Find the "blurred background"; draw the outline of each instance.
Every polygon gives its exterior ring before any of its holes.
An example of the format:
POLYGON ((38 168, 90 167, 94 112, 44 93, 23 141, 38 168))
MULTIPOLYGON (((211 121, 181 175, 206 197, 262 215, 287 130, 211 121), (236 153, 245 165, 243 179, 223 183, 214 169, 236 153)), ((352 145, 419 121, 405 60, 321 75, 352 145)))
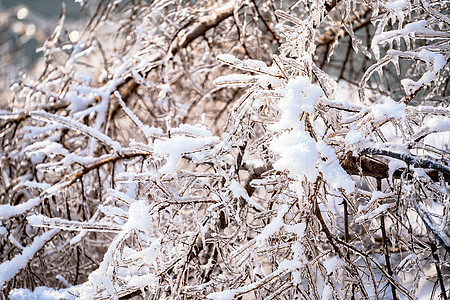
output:
MULTIPOLYGON (((24 68, 30 68, 42 55, 36 52, 36 48, 41 45, 52 32, 59 18, 61 11, 62 1, 58 0, 30 0, 26 1, 6 0, 0 0, 0 56, 3 60, 7 60, 24 68)), ((80 20, 86 18, 86 14, 82 12, 80 4, 73 1, 64 1, 66 6, 66 25, 73 28, 80 20)), ((67 32, 72 38, 76 38, 78 33, 67 32)))
MULTIPOLYGON (((52 33, 59 19, 63 1, 66 5, 65 34, 61 39, 69 39, 75 42, 79 37, 80 32, 76 31, 85 28, 79 25, 87 20, 88 12, 83 10, 79 3, 72 1, 50 0, 29 0, 25 1, 9 0, 0 0, 0 89, 4 92, 15 78, 25 73, 32 75, 38 74, 43 65, 42 58, 42 53, 36 51, 52 33)), ((7 99, 0 99, 0 109, 6 104, 7 99)))

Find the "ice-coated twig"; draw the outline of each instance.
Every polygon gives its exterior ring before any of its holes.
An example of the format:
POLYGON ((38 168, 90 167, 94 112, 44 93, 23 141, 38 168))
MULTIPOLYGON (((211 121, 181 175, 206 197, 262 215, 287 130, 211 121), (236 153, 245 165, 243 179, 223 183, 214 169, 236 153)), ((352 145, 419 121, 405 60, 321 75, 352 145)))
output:
POLYGON ((111 223, 95 222, 86 222, 72 221, 66 220, 59 218, 51 218, 41 215, 33 215, 28 217, 27 218, 28 222, 33 226, 39 227, 56 228, 64 230, 75 231, 85 231, 108 232, 117 232, 122 230, 122 227, 111 223))
POLYGON ((404 88, 406 95, 402 102, 408 103, 422 88, 430 83, 439 73, 443 69, 447 62, 444 56, 438 53, 434 53, 424 48, 419 51, 407 51, 389 50, 385 56, 367 69, 359 83, 359 97, 361 101, 365 101, 365 84, 376 70, 379 74, 381 81, 383 80, 382 75, 382 68, 391 62, 393 62, 399 73, 399 59, 420 60, 425 62, 427 66, 427 70, 416 83, 410 79, 403 79, 401 82, 404 88))
POLYGON ((48 242, 61 230, 58 229, 53 229, 43 233, 42 235, 35 237, 33 241, 30 245, 25 247, 22 251, 22 253, 15 256, 10 260, 5 261, 0 264, 0 288, 3 288, 5 284, 10 280, 24 268, 31 261, 38 251, 40 251, 45 245, 48 242))
POLYGON ((281 75, 268 68, 264 62, 257 60, 245 60, 243 61, 237 58, 230 54, 222 54, 217 56, 217 60, 239 69, 246 71, 273 76, 274 77, 279 78, 283 77, 281 75))
POLYGON ((439 12, 432 7, 431 6, 429 2, 425 0, 420 0, 420 3, 423 8, 432 16, 440 21, 444 22, 448 25, 450 25, 450 17, 439 12))
POLYGON ((117 98, 118 101, 120 105, 124 111, 129 117, 138 127, 144 134, 147 139, 147 141, 151 141, 152 136, 149 132, 149 127, 143 124, 141 120, 127 107, 120 94, 118 91, 115 91, 114 94, 117 98))
POLYGON ((117 142, 113 140, 108 136, 96 130, 91 127, 85 125, 71 118, 48 113, 44 111, 34 111, 30 113, 31 117, 38 120, 52 123, 59 124, 77 131, 85 135, 93 138, 99 141, 105 145, 110 147, 117 152, 121 150, 122 146, 117 142))
POLYGON ((415 299, 405 287, 398 283, 398 282, 393 276, 389 275, 385 269, 377 260, 370 256, 365 253, 359 249, 348 243, 342 240, 337 237, 333 236, 333 239, 337 242, 357 253, 362 256, 366 257, 370 262, 374 264, 377 268, 393 286, 394 286, 404 295, 409 299, 411 300, 415 300, 415 299))
POLYGON ((436 223, 430 214, 430 213, 423 203, 421 201, 417 201, 421 199, 416 195, 411 195, 411 201, 415 209, 426 226, 433 236, 446 251, 450 254, 450 237, 443 231, 442 227, 437 224, 436 223))
POLYGON ((450 130, 450 119, 448 118, 435 118, 437 119, 433 119, 428 122, 421 128, 419 128, 417 133, 413 136, 413 141, 418 142, 424 138, 428 135, 433 133, 444 132, 449 132, 450 130))
POLYGON ((149 153, 141 152, 133 152, 129 153, 125 153, 120 155, 106 155, 98 159, 94 162, 88 166, 84 168, 69 175, 66 179, 61 181, 45 190, 38 196, 28 200, 25 202, 17 205, 13 205, 7 204, 0 205, 0 219, 8 219, 15 216, 25 213, 37 206, 47 197, 51 196, 63 189, 67 188, 79 180, 83 176, 88 173, 106 164, 115 162, 124 159, 128 159, 136 157, 140 157, 149 155, 149 153))
POLYGON ((213 83, 217 86, 231 86, 244 87, 248 85, 253 84, 257 82, 257 78, 247 74, 229 74, 231 75, 227 75, 221 76, 215 79, 213 83))

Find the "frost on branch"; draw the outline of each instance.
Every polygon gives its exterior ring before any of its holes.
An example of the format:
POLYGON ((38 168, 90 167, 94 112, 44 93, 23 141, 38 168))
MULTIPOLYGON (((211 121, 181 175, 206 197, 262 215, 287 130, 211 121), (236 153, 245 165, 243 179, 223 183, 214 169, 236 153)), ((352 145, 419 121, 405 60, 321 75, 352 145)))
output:
POLYGON ((66 41, 63 16, 42 49, 46 66, 41 74, 21 77, 11 84, 13 97, 0 113, 1 130, 0 281, 2 296, 14 299, 132 299, 416 299, 447 298, 450 240, 448 227, 450 175, 448 85, 449 33, 448 1, 323 1, 303 0, 289 6, 279 1, 176 2, 159 0, 144 5, 101 0, 79 42, 66 41))

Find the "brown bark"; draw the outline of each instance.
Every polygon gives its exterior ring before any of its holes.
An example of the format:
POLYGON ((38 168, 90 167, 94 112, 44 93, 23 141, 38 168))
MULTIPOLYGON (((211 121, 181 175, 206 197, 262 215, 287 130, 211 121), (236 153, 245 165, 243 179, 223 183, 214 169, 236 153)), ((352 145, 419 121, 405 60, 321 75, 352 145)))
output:
MULTIPOLYGON (((362 155, 358 158, 353 156, 351 152, 345 154, 343 159, 341 163, 342 167, 346 170, 348 174, 353 175, 362 175, 372 177, 379 179, 384 179, 389 177, 389 168, 388 163, 382 160, 375 157, 366 155, 362 155)), ((440 170, 433 169, 426 172, 429 177, 434 181, 439 181, 440 177, 440 170)), ((393 178, 400 179, 404 169, 397 169, 393 174, 393 178)), ((445 171, 441 173, 446 183, 450 183, 450 174, 445 171)), ((416 167, 421 167, 420 165, 416 165, 416 167)), ((411 165, 415 166, 413 162, 411 165)))

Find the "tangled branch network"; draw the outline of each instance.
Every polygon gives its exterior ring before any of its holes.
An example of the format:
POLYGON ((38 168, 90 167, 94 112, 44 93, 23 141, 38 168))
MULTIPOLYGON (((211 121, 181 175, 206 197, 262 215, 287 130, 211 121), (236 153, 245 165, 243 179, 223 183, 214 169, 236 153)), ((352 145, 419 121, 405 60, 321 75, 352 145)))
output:
POLYGON ((2 298, 27 299, 448 299, 450 236, 449 223, 450 143, 449 77, 450 41, 449 0, 233 1, 156 1, 141 1, 77 1, 92 16, 76 42, 66 37, 64 7, 53 33, 39 49, 43 53, 41 73, 17 76, 8 91, 0 91, 6 102, 0 112, 0 204, 0 282, 2 298))

